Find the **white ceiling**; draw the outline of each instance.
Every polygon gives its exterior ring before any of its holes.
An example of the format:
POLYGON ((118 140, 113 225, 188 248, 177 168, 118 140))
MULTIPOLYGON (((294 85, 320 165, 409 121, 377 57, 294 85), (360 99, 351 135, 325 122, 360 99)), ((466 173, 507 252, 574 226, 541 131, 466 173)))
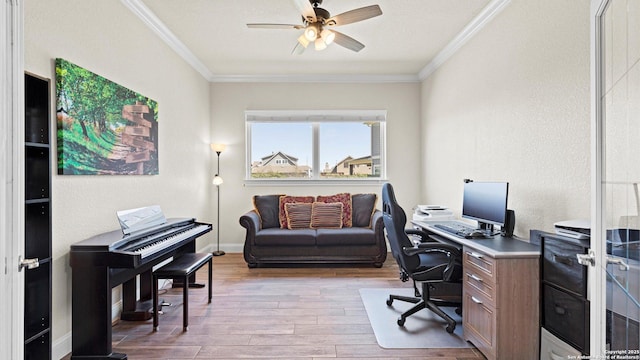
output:
POLYGON ((364 6, 378 4, 383 12, 381 16, 337 27, 338 31, 350 36, 365 44, 365 48, 357 53, 335 44, 322 51, 315 51, 311 46, 301 55, 292 55, 291 52, 302 30, 284 29, 249 29, 246 23, 272 23, 301 24, 301 18, 292 0, 121 0, 128 6, 206 77, 211 80, 228 77, 285 76, 345 76, 407 76, 415 78, 430 62, 472 23, 489 11, 495 0, 324 0, 321 6, 333 15, 364 6))

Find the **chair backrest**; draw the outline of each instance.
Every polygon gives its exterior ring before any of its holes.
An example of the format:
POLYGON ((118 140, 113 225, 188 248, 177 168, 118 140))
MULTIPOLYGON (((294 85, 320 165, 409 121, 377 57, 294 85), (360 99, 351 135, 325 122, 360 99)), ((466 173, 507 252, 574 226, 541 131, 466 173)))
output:
POLYGON ((405 231, 406 221, 406 215, 404 211, 399 205, 396 200, 393 188, 390 183, 384 183, 382 189, 382 203, 383 219, 391 251, 399 266, 410 275, 419 266, 420 260, 418 256, 408 256, 403 252, 403 248, 411 247, 415 246, 409 238, 405 231))

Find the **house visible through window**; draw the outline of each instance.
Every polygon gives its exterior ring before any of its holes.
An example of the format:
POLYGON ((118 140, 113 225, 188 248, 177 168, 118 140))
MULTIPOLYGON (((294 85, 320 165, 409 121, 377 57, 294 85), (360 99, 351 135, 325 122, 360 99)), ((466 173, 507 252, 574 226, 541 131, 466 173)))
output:
POLYGON ((386 111, 249 111, 245 112, 247 141, 247 179, 257 179, 275 180, 279 179, 296 180, 378 180, 383 178, 385 173, 384 162, 385 126, 386 111))

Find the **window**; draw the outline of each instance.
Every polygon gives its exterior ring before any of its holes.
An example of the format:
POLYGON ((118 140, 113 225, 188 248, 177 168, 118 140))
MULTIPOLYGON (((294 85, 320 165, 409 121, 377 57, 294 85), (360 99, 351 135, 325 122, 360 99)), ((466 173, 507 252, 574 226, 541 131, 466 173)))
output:
POLYGON ((386 111, 245 111, 247 146, 247 164, 246 179, 251 180, 299 180, 303 181, 360 180, 370 181, 383 179, 385 175, 384 159, 385 129, 386 111))

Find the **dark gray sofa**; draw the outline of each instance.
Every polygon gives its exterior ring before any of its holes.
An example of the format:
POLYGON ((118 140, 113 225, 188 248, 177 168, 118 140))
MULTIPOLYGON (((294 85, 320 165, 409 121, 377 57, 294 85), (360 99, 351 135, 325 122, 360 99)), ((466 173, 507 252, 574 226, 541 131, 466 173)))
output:
POLYGON ((244 258, 250 268, 268 264, 292 264, 313 263, 317 264, 336 263, 349 263, 370 264, 376 267, 381 267, 387 257, 387 251, 381 210, 375 209, 375 194, 353 194, 352 213, 353 223, 349 226, 338 228, 311 228, 295 229, 281 228, 280 223, 275 220, 279 212, 277 199, 282 195, 268 195, 254 196, 254 209, 241 216, 239 222, 246 230, 244 249, 244 258), (374 199, 371 205, 371 195, 374 199))

